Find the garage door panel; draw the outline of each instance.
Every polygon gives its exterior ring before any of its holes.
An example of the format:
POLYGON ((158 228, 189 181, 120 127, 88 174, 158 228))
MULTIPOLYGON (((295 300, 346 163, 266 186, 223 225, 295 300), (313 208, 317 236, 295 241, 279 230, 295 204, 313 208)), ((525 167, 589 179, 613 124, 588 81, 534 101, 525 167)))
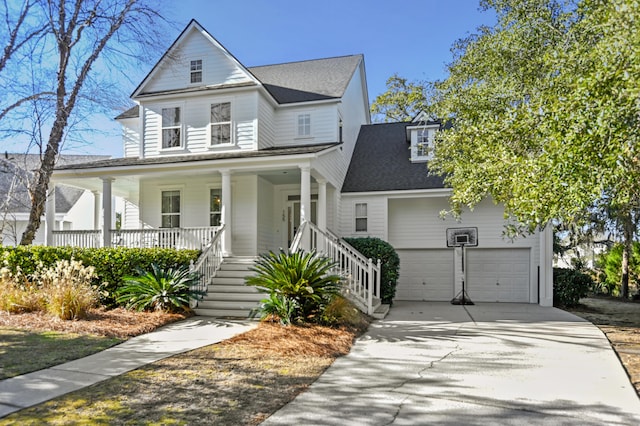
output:
POLYGON ((475 249, 466 251, 467 259, 467 279, 466 286, 470 299, 477 302, 510 302, 529 303, 529 272, 530 266, 529 249, 475 249))
POLYGON ((397 250, 400 260, 400 274, 396 294, 396 300, 415 300, 448 301, 453 297, 453 250, 426 249, 418 250, 397 250))

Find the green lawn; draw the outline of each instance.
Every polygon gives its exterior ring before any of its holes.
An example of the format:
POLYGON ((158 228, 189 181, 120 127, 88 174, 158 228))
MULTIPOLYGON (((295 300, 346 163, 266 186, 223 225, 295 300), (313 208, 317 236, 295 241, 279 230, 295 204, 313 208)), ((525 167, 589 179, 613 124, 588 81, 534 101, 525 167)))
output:
POLYGON ((101 351, 123 341, 121 339, 98 336, 56 332, 51 331, 43 332, 37 332, 5 327, 0 327, 0 380, 38 370, 56 365, 101 351))

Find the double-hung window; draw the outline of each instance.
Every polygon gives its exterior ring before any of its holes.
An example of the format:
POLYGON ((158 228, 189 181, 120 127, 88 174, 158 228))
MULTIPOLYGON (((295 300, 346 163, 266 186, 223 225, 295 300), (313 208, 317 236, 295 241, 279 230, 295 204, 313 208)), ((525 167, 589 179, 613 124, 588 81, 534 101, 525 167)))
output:
POLYGON ((190 83, 201 83, 202 81, 202 60, 194 60, 190 61, 190 83))
POLYGON ((162 148, 164 149, 181 147, 181 116, 179 107, 173 107, 171 108, 163 108, 161 112, 162 116, 162 148))
POLYGON ((210 189, 210 226, 220 226, 221 222, 221 189, 210 189))
POLYGON ((425 129, 419 129, 417 133, 416 156, 419 157, 428 157, 430 152, 429 130, 425 129))
POLYGON ((180 201, 181 195, 179 190, 173 190, 169 191, 162 191, 161 198, 161 216, 162 214, 161 225, 162 228, 173 228, 180 227, 180 201))
POLYGON ((307 137, 311 136, 311 114, 307 113, 303 114, 299 114, 297 120, 297 137, 307 137))
POLYGON ((367 203, 355 203, 355 232, 367 232, 368 213, 367 212, 367 203))
POLYGON ((211 119, 210 129, 211 135, 211 144, 212 146, 224 144, 232 144, 231 135, 231 130, 232 126, 231 117, 231 106, 229 102, 225 102, 223 103, 216 103, 211 105, 211 119))

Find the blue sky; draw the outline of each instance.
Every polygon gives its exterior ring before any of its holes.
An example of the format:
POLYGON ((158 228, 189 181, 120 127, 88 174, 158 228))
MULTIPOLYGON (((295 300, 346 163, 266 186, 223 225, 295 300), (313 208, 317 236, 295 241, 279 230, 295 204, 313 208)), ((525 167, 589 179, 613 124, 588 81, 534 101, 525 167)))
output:
MULTIPOLYGON (((446 65, 451 59, 450 49, 454 41, 473 33, 478 26, 495 22, 493 14, 479 11, 478 0, 326 0, 312 1, 290 0, 182 0, 171 2, 171 18, 178 22, 178 26, 169 38, 173 40, 193 17, 246 66, 252 66, 364 53, 370 101, 385 90, 386 79, 395 73, 412 80, 434 80, 446 77, 446 65)), ((118 124, 110 117, 96 117, 96 126, 102 128, 107 134, 95 136, 96 141, 89 145, 65 151, 69 153, 123 155, 118 124)), ((135 87, 123 79, 123 91, 129 95, 135 87)), ((138 78, 132 77, 136 85, 150 69, 142 69, 138 78)))

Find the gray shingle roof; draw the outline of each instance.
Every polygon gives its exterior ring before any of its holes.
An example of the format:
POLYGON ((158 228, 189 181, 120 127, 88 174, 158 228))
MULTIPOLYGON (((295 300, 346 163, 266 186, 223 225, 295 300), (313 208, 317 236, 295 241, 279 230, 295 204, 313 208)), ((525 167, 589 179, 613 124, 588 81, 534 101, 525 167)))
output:
POLYGON ((247 68, 265 87, 280 104, 342 98, 349 82, 363 58, 362 54, 346 56, 255 67, 247 68))
MULTIPOLYGON (((29 213, 31 203, 28 188, 29 182, 33 175, 33 171, 40 166, 40 156, 33 154, 7 154, 0 157, 0 206, 12 213, 29 213)), ((83 194, 84 190, 59 184, 56 188, 56 213, 67 213, 83 194)), ((87 162, 98 159, 103 160, 109 156, 83 155, 60 155, 56 164, 61 165, 71 164, 75 162, 87 162)))
POLYGON ((361 192, 444 188, 442 177, 429 175, 426 163, 411 163, 410 143, 407 141, 406 128, 416 123, 402 123, 392 123, 365 125, 361 127, 349 168, 343 185, 342 192, 361 192))
POLYGON ((255 158, 287 155, 310 154, 317 153, 329 148, 339 145, 339 143, 322 144, 288 147, 283 147, 271 148, 260 150, 244 150, 230 151, 218 153, 212 153, 181 155, 161 157, 139 158, 118 158, 78 164, 69 164, 56 167, 56 170, 66 170, 100 168, 153 165, 207 161, 232 159, 255 158))

